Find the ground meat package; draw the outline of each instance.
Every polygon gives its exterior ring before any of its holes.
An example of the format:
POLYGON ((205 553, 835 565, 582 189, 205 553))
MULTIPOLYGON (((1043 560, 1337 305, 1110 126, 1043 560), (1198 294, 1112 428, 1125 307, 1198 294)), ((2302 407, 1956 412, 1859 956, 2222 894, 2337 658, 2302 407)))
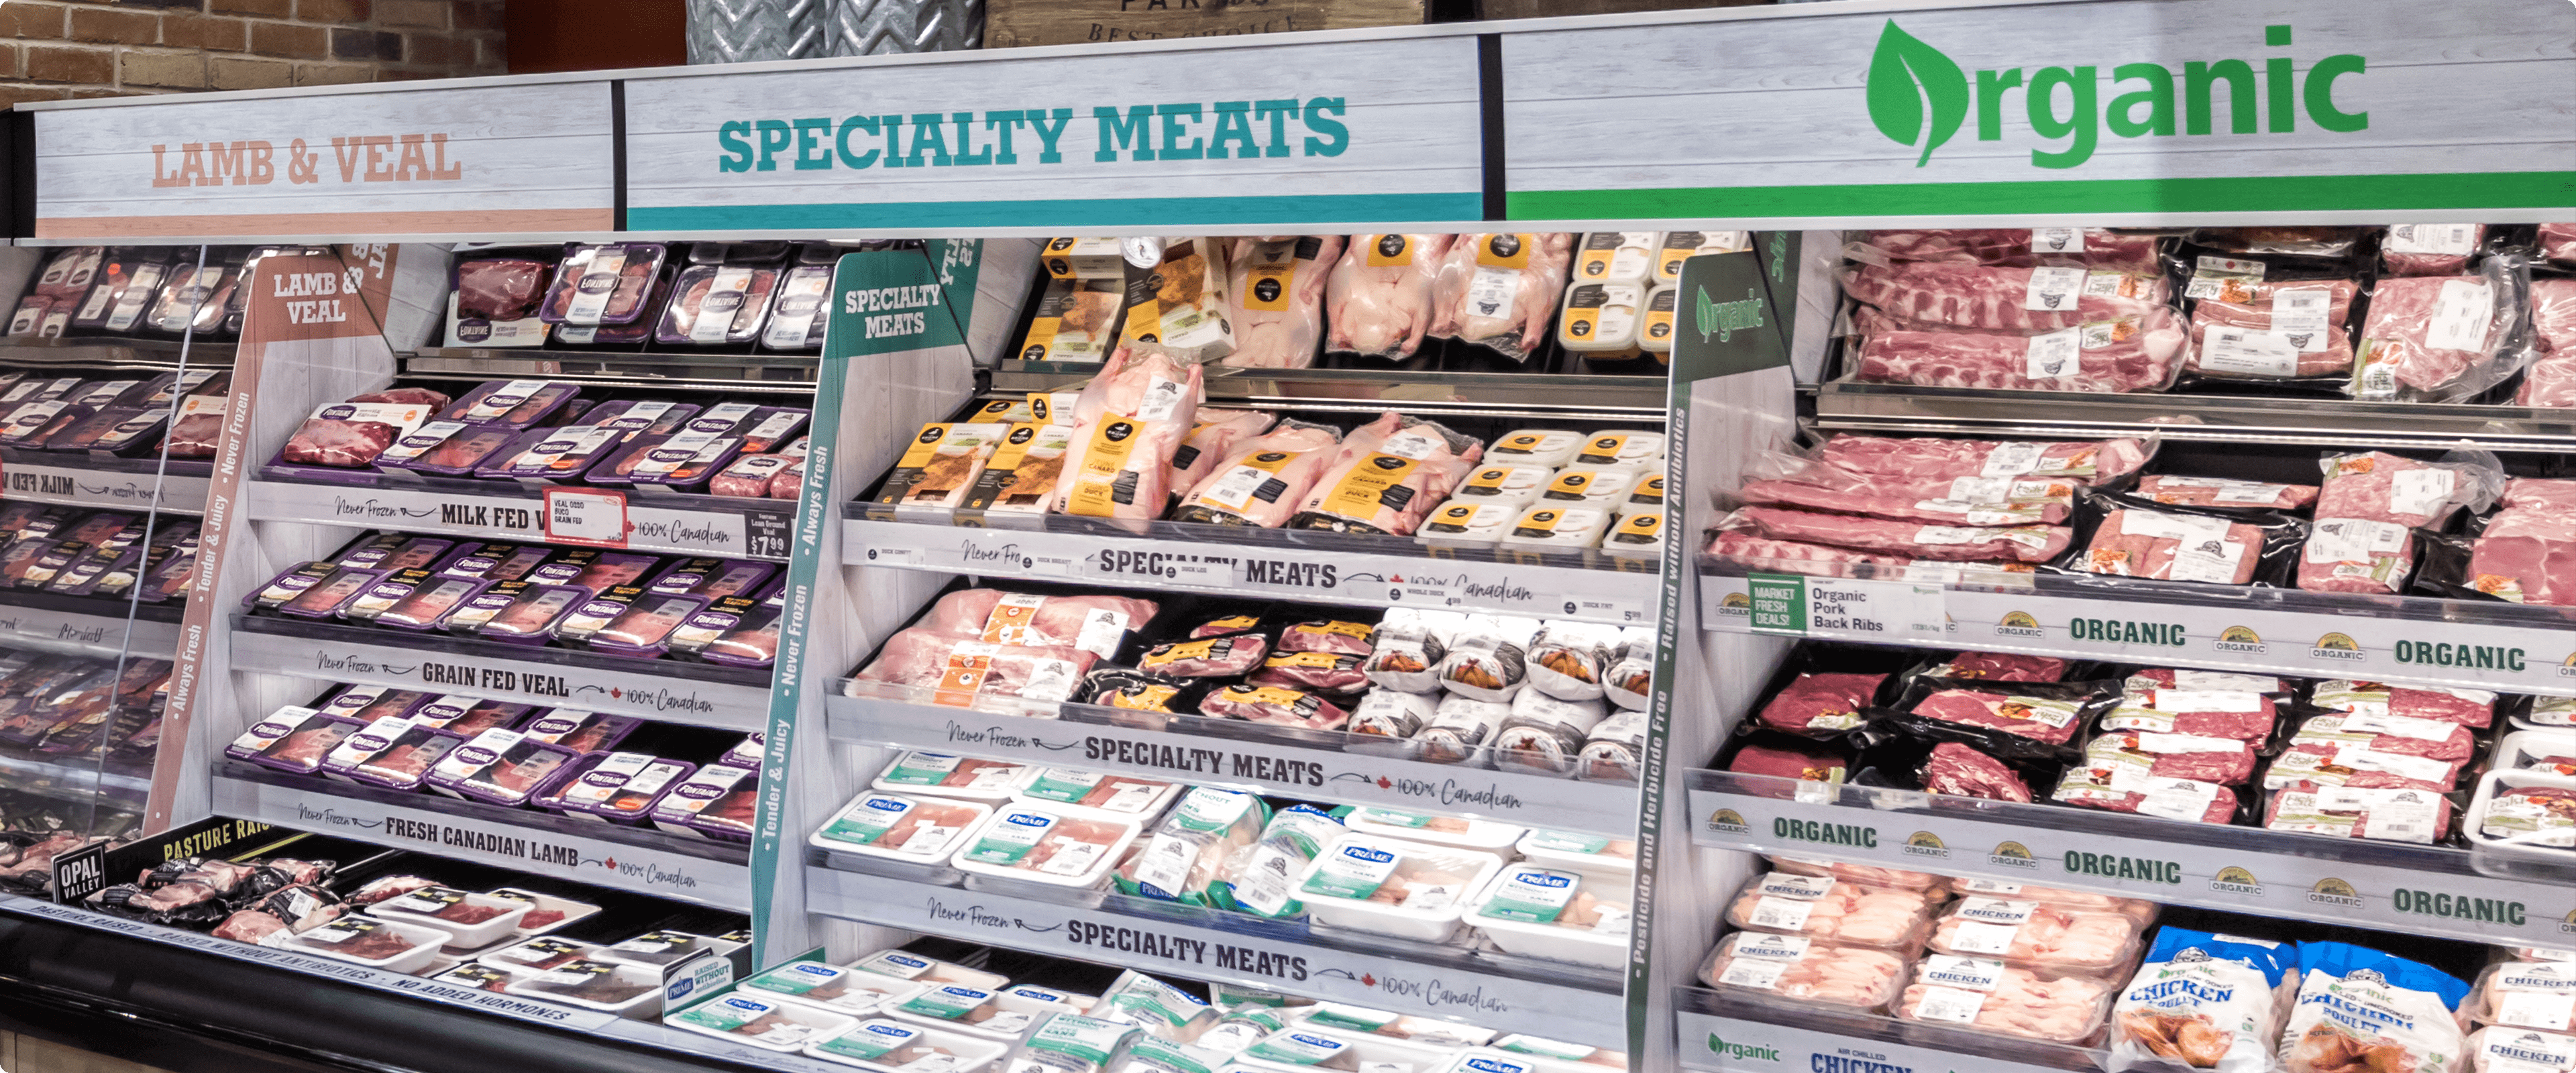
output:
POLYGON ((2325 477, 2314 511, 2315 522, 2299 563, 2298 587, 2313 591, 2383 594, 2401 592, 2414 565, 2412 529, 2438 527, 2458 509, 2482 510, 2504 487, 2501 466, 2486 452, 2456 451, 2431 464, 2380 452, 2325 457, 2321 463, 2325 477))
POLYGON ((1542 628, 1537 620, 1505 616, 1471 615, 1455 634, 1438 671, 1439 684, 1448 691, 1471 699, 1501 703, 1511 701, 1528 679, 1527 649, 1542 628))
POLYGON ((2462 402, 2512 377, 2530 359, 2529 349, 2515 344, 2527 315, 2528 263, 2521 255, 2488 256, 2473 275, 2384 278, 2377 283, 2362 327, 2356 367, 2348 392, 2358 399, 2462 402))
POLYGON ((2142 966, 2114 1003, 2111 1054, 2115 1069, 2173 1063, 2223 1073, 2269 1073, 2274 1067, 2286 1003, 2292 994, 2282 986, 2298 972, 2296 951, 2276 943, 2191 931, 2169 926, 2160 931, 2142 966))
POLYGON ((2460 980, 2416 962, 2349 944, 2310 941, 2299 945, 2301 983, 2280 1042, 2280 1058, 2288 1073, 2334 1073, 2354 1069, 2419 1071, 2423 1073, 2450 1073, 2465 1052, 2465 1034, 2456 1012, 2470 989, 2460 980))

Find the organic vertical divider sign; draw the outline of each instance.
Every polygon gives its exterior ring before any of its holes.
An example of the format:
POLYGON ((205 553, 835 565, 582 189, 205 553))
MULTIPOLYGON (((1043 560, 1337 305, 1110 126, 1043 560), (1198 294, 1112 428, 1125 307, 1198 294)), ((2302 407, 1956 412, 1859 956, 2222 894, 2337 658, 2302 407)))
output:
MULTIPOLYGON (((790 772, 816 650, 813 641, 822 571, 838 568, 835 475, 853 359, 960 344, 962 337, 940 273, 919 249, 847 253, 838 261, 827 297, 826 328, 809 428, 811 432, 791 540, 750 865, 756 961, 775 935, 773 914, 781 876, 801 877, 802 862, 789 831, 790 772)), ((966 293, 972 295, 972 276, 964 278, 966 293)), ((957 282, 953 263, 948 283, 957 282)), ((953 255, 971 261, 969 252, 953 255)))

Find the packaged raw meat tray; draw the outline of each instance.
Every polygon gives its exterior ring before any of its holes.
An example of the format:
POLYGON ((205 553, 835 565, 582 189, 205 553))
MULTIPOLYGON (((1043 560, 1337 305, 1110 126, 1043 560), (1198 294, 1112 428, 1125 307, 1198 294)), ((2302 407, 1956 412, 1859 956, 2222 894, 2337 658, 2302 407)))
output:
POLYGON ((1886 1009, 1902 990, 1909 966, 1897 953, 1864 947, 1834 945, 1799 936, 1757 932, 1733 932, 1720 939, 1700 969, 1699 979, 1710 987, 1748 989, 1797 1000, 1877 1012, 1886 1009))
POLYGON ((1775 872, 1755 877, 1736 897, 1727 911, 1726 923, 1741 929, 1805 936, 1825 943, 1905 950, 1920 942, 1931 928, 1932 908, 1940 897, 1923 891, 1881 887, 1824 876, 1804 876, 1775 872))

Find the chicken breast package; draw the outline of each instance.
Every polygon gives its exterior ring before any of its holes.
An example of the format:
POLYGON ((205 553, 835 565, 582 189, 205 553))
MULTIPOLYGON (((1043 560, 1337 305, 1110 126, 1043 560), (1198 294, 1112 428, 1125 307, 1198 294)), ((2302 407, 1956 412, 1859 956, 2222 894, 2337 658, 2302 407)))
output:
POLYGON ((1435 283, 1456 236, 1441 234, 1368 234, 1351 236, 1346 254, 1331 267, 1326 293, 1327 323, 1326 350, 1393 359, 1412 357, 1435 322, 1435 283))
POLYGON ((1483 444, 1435 422, 1406 418, 1399 430, 1372 444, 1361 441, 1359 429, 1346 438, 1332 466, 1321 474, 1290 522, 1298 528, 1410 537, 1435 507, 1447 498, 1483 456, 1483 444))
POLYGON ((2531 1028, 2563 1033, 2576 1031, 2576 964, 2544 961, 2511 961, 2490 965, 2480 976, 2462 1010, 2475 1022, 2511 1028, 2531 1028))
POLYGON ((1255 368, 1306 368, 1312 366, 1322 334, 1328 282, 1343 254, 1345 239, 1341 236, 1234 238, 1232 242, 1226 304, 1234 325, 1235 349, 1220 359, 1222 365, 1255 368))
MULTIPOLYGON (((1343 433, 1333 427, 1290 419, 1279 422, 1274 429, 1241 442, 1206 469, 1203 477, 1188 487, 1173 518, 1179 521, 1278 528, 1285 525, 1346 441, 1343 433)), ((1349 434, 1353 441, 1373 446, 1395 431, 1401 418, 1390 411, 1349 434)))
POLYGON ((1184 366, 1158 348, 1122 348, 1084 389, 1076 403, 1070 446, 1063 459, 1052 506, 1056 512, 1082 516, 1146 520, 1160 517, 1167 507, 1169 470, 1174 456, 1190 432, 1203 391, 1201 366, 1184 366))
POLYGON ((1910 966, 1899 954, 1865 947, 1836 945, 1801 936, 1739 931, 1721 937, 1700 969, 1699 979, 1710 987, 1748 989, 1797 1000, 1874 1012, 1884 1011, 1900 994, 1910 966))
POLYGON ((934 632, 1011 645, 1079 648, 1104 659, 1114 659, 1129 633, 1143 629, 1156 616, 1160 605, 1150 600, 1112 595, 1037 595, 978 588, 956 591, 940 598, 916 625, 934 632))
POLYGON ((2279 1045, 2279 1057, 2286 1073, 2344 1073, 2351 1070, 2411 1070, 2423 1073, 2449 1073, 2466 1051, 2465 1032, 2456 1012, 2470 990, 2464 982, 2427 966, 2378 951, 2342 943, 2308 942, 2299 944, 2300 985, 2279 1045))
POLYGON ((1183 496, 1193 490, 1228 458, 1238 443, 1268 432, 1277 420, 1277 415, 1262 411, 1202 407, 1194 416, 1194 423, 1187 437, 1174 453, 1165 486, 1174 497, 1183 496))
POLYGON ((1960 1026, 1991 1032, 2069 1044, 2086 1042, 2101 1031, 2115 985, 2088 975, 2066 975, 2008 965, 1997 959, 1931 954, 1917 964, 1894 1012, 1900 1019, 1960 1026))
POLYGON ((1449 247, 1439 269, 1430 335, 1485 346, 1516 360, 1526 361, 1546 344, 1549 326, 1570 271, 1575 236, 1570 233, 1461 234, 1449 247))
POLYGON ((1235 849, 1222 861, 1216 878, 1208 885, 1208 900, 1220 907, 1273 919, 1296 917, 1304 912, 1303 903, 1295 897, 1295 887, 1310 863, 1343 834, 1342 822, 1331 813, 1310 805, 1296 804, 1275 812, 1252 844, 1235 849))
POLYGON ((1000 876, 1057 887, 1094 888, 1104 884, 1115 862, 1138 835, 1135 821, 1076 818, 1052 809, 1033 806, 1010 806, 996 810, 966 841, 951 862, 954 866, 967 871, 1000 876))
POLYGON ((1771 871, 1748 882, 1729 907, 1725 922, 1742 930, 1803 935, 1823 942, 1891 949, 1911 949, 1921 942, 1932 926, 1932 909, 1941 896, 1924 891, 1872 885, 1825 876, 1806 876, 1771 871))
POLYGON ((2576 1037, 2531 1030, 2492 1026, 2473 1032, 2467 1040, 2470 1062, 2467 1073, 2568 1073, 2576 1068, 2576 1037))
POLYGON ((1309 909, 1328 925, 1414 935, 1433 940, 1447 937, 1463 914, 1468 899, 1498 871, 1501 859, 1490 853, 1349 832, 1308 865, 1296 890, 1309 909))
POLYGON ((2131 914, 2115 910, 2086 910, 2036 901, 1979 896, 1960 899, 1937 921, 1929 946, 1936 952, 1966 956, 2001 958, 2011 964, 2067 972, 2103 972, 2123 966, 2137 951, 2143 923, 2131 914))
POLYGON ((1198 786, 1188 791, 1149 836, 1140 840, 1114 873, 1119 891, 1152 899, 1200 905, 1211 904, 1209 888, 1226 860, 1257 843, 1269 818, 1267 806, 1254 794, 1198 786))

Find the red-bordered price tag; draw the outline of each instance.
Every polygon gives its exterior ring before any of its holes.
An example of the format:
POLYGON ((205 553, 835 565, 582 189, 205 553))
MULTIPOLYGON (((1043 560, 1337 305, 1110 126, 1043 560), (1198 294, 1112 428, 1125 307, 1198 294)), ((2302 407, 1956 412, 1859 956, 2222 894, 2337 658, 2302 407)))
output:
POLYGON ((619 548, 627 547, 630 526, 627 517, 627 501, 624 492, 603 489, 551 487, 544 491, 544 529, 548 542, 619 548))

